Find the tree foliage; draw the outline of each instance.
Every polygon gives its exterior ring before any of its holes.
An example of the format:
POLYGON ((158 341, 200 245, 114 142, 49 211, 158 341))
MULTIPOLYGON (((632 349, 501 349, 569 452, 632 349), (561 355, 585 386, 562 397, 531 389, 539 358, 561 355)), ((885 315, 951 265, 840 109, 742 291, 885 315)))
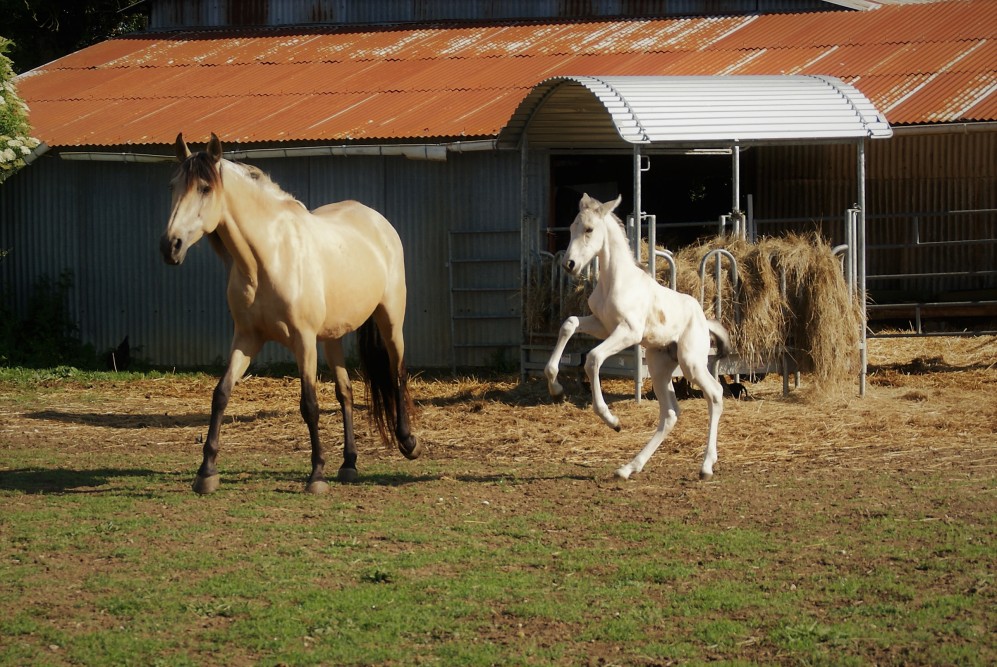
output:
POLYGON ((40 142, 31 135, 27 106, 17 94, 11 60, 5 55, 11 42, 0 36, 0 183, 26 164, 24 160, 40 142))
POLYGON ((0 14, 3 18, 0 34, 13 42, 10 53, 15 72, 22 73, 104 40, 139 29, 143 26, 149 4, 132 0, 0 0, 0 14))

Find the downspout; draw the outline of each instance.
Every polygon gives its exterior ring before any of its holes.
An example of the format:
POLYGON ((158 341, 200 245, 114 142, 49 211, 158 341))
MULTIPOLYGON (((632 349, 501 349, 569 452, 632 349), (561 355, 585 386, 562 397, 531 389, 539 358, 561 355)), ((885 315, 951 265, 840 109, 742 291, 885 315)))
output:
MULTIPOLYGON (((634 233, 633 247, 636 260, 640 264, 640 248, 642 217, 642 163, 641 144, 633 143, 633 209, 634 233)), ((640 343, 633 346, 634 360, 634 396, 637 403, 641 403, 643 379, 642 349, 640 343)), ((649 255, 653 256, 654 249, 649 247, 649 255)))
POLYGON ((860 306, 860 360, 859 393, 861 397, 865 397, 866 387, 868 354, 867 347, 867 302, 866 279, 866 194, 865 179, 866 175, 865 162, 865 141, 864 137, 857 143, 857 193, 858 213, 855 255, 857 262, 858 295, 860 306))

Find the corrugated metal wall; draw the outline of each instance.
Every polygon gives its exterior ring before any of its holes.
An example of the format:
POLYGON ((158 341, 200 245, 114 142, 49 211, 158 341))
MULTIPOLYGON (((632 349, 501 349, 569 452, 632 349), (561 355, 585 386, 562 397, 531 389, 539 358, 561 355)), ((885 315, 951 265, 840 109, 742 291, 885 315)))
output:
MULTIPOLYGON (((955 293, 997 289, 997 245, 991 241, 997 237, 997 131, 942 134, 903 134, 902 130, 890 140, 867 142, 867 256, 870 292, 881 302, 957 298, 955 293)), ((800 146, 758 149, 756 154, 755 213, 757 218, 786 221, 761 225, 763 234, 792 228, 818 228, 836 244, 844 241, 842 222, 845 209, 854 203, 856 176, 856 151, 852 145, 834 146, 800 146)))
MULTIPOLYGON (((225 359, 231 333, 221 264, 205 242, 195 247, 182 267, 167 267, 159 257, 158 244, 169 210, 168 182, 175 165, 63 161, 51 152, 0 186, 0 247, 10 253, 0 261, 0 287, 16 309, 24 307, 37 277, 71 271, 75 281, 70 309, 84 339, 100 351, 114 347, 126 333, 138 356, 162 365, 192 366, 225 359)), ((398 230, 405 246, 409 296, 406 336, 408 363, 413 367, 488 366, 509 355, 521 337, 520 258, 524 241, 519 232, 521 215, 546 223, 550 178, 547 152, 534 150, 527 158, 523 211, 519 152, 450 154, 446 163, 409 160, 399 157, 311 157, 259 160, 255 163, 309 206, 354 197, 383 212, 398 230), (458 299, 450 288, 503 288, 464 291, 458 299), (455 314, 467 316, 460 326, 451 316, 451 297, 455 314)), ((966 134, 901 136, 868 144, 868 270, 871 290, 880 302, 909 296, 924 300, 957 292, 997 289, 997 248, 994 243, 934 243, 997 238, 997 131, 966 134), (878 280, 876 276, 933 273, 933 277, 878 280), (955 210, 992 210, 962 215, 955 210)), ((833 243, 843 242, 842 219, 855 197, 855 147, 849 146, 762 147, 746 152, 741 164, 755 175, 741 190, 753 194, 756 218, 781 221, 761 227, 762 234, 819 227, 833 243)), ((281 348, 269 345, 260 361, 291 360, 281 348)))
POLYGON ((150 26, 153 30, 200 27, 314 24, 366 24, 433 21, 438 20, 486 20, 544 18, 648 17, 657 16, 731 15, 770 12, 828 11, 842 8, 820 0, 459 0, 379 0, 375 2, 360 2, 345 0, 159 0, 152 4, 150 26))
MULTIPOLYGON (((13 295, 12 306, 24 309, 32 285, 45 273, 54 279, 67 269, 75 276, 70 312, 80 326, 81 338, 100 351, 112 348, 127 334, 135 355, 158 364, 181 367, 206 364, 226 359, 231 335, 222 265, 206 242, 194 247, 181 267, 164 265, 157 248, 170 208, 168 182, 176 165, 62 161, 50 153, 0 187, 0 247, 10 252, 0 263, 0 284, 13 295)), ((409 303, 405 327, 408 364, 414 367, 446 367, 452 364, 447 244, 450 229, 474 229, 478 225, 502 224, 516 230, 518 218, 518 160, 514 154, 452 154, 446 163, 408 160, 400 157, 309 157, 255 161, 280 184, 310 207, 347 198, 357 199, 381 211, 396 227, 405 247, 409 303)), ((519 267, 518 263, 495 266, 483 279, 518 285, 519 267)), ((291 361, 291 356, 275 344, 266 345, 257 361, 291 361)), ((503 323, 502 338, 518 342, 519 318, 503 323)), ((518 235, 499 251, 518 257, 518 235)))

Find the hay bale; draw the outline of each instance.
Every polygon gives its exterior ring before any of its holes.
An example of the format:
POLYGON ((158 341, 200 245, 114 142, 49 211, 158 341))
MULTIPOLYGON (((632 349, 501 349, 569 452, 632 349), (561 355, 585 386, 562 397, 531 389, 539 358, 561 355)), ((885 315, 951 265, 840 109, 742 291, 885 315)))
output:
MULTIPOLYGON (((698 297, 705 293, 704 305, 709 317, 717 317, 713 307, 717 289, 713 276, 713 260, 707 265, 705 290, 699 275, 699 264, 708 251, 722 247, 734 255, 737 265, 738 285, 732 285, 725 258, 720 287, 723 306, 720 319, 730 331, 735 348, 749 364, 759 366, 776 362, 785 351, 792 355, 800 369, 811 372, 823 383, 841 381, 857 370, 861 314, 858 299, 851 298, 840 264, 828 242, 815 233, 799 235, 791 233, 780 237, 766 237, 753 244, 736 238, 717 237, 676 252, 678 290, 698 297), (780 285, 785 281, 785 294, 780 285)), ((658 281, 667 281, 667 276, 659 270, 658 281)))

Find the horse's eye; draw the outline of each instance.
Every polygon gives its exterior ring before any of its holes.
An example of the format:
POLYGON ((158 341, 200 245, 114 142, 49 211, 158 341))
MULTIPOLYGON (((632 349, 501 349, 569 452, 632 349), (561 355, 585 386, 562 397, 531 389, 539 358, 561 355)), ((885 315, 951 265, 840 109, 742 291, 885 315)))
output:
POLYGON ((586 235, 590 235, 593 232, 594 228, 592 227, 587 227, 583 230, 586 235))
POLYGON ((199 188, 199 193, 203 196, 207 196, 211 191, 211 187, 212 186, 204 184, 206 185, 201 185, 199 188))

